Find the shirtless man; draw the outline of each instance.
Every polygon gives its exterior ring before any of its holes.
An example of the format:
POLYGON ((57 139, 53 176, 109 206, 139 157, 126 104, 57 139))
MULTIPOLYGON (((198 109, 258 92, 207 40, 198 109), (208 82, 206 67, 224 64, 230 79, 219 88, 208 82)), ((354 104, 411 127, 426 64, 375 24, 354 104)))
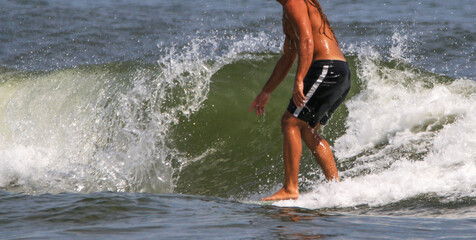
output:
POLYGON ((302 150, 302 138, 323 170, 327 180, 339 181, 338 173, 332 152, 328 143, 318 133, 318 126, 326 124, 333 112, 343 101, 350 89, 350 72, 344 56, 328 21, 317 0, 276 0, 283 6, 283 28, 285 36, 283 54, 277 63, 269 79, 250 107, 249 111, 255 110, 257 115, 262 115, 265 111, 265 107, 271 94, 287 75, 295 60, 298 56, 298 64, 294 82, 294 87, 291 99, 287 109, 282 118, 281 125, 283 136, 284 182, 283 188, 273 195, 261 200, 268 201, 291 199, 297 199, 299 195, 298 186, 298 179, 299 167, 302 150))

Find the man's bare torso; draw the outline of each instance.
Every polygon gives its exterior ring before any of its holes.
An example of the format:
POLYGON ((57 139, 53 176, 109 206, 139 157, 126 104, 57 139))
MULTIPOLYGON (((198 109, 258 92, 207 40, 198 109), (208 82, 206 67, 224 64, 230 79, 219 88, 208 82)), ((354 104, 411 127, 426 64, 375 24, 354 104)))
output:
MULTIPOLYGON (((345 61, 345 58, 339 46, 331 29, 330 28, 329 24, 325 24, 325 34, 323 33, 323 29, 322 27, 324 23, 318 10, 313 4, 310 0, 301 0, 306 3, 307 7, 307 12, 302 14, 307 14, 310 20, 312 29, 313 44, 313 61, 320 60, 340 60, 345 61)), ((284 34, 292 41, 296 48, 297 48, 298 39, 296 34, 290 23, 288 22, 286 14, 284 12, 283 17, 283 26, 284 34)))

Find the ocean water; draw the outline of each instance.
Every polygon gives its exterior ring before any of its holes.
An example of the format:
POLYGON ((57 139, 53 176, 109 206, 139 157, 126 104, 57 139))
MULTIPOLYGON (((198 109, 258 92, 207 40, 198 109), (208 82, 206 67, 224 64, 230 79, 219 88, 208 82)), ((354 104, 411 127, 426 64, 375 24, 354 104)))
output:
POLYGON ((474 239, 476 231, 476 22, 472 0, 375 1, 325 0, 320 1, 342 46, 352 72, 352 88, 350 94, 321 133, 332 145, 341 179, 341 183, 327 182, 308 150, 303 151, 300 178, 301 197, 297 200, 276 202, 270 205, 257 201, 281 188, 283 170, 279 121, 291 94, 293 71, 272 95, 264 117, 257 117, 246 110, 267 79, 279 57, 283 38, 281 27, 281 7, 275 0, 239 1, 194 0, 182 2, 156 0, 134 1, 91 0, 73 1, 43 0, 0 0, 0 239, 311 239, 324 238, 347 239, 474 239))

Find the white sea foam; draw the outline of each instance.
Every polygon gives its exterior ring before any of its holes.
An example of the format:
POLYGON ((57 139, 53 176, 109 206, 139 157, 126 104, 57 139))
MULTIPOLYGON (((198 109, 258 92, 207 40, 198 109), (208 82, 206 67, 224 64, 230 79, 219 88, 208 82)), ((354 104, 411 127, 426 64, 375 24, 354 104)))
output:
POLYGON ((7 79, 0 79, 0 156, 0 189, 28 193, 67 192, 123 191, 173 192, 175 178, 186 163, 186 157, 168 144, 169 128, 183 116, 187 117, 201 108, 203 101, 207 99, 211 76, 223 66, 234 61, 250 57, 248 52, 276 52, 280 43, 261 33, 239 36, 221 37, 211 35, 205 39, 192 38, 187 46, 158 46, 162 56, 158 61, 159 71, 137 68, 125 74, 109 69, 110 65, 82 67, 41 74, 9 74, 7 79))
POLYGON ((308 208, 349 207, 361 205, 380 206, 425 194, 434 194, 449 201, 463 197, 476 197, 476 81, 460 79, 447 82, 440 76, 427 73, 405 66, 401 67, 389 67, 381 63, 382 57, 374 50, 364 46, 359 52, 358 76, 364 87, 360 93, 346 103, 349 113, 346 123, 347 129, 346 133, 335 141, 334 150, 337 159, 346 166, 352 162, 351 167, 340 173, 343 180, 339 183, 317 182, 312 190, 301 195, 297 201, 278 201, 277 206, 298 206, 308 208))

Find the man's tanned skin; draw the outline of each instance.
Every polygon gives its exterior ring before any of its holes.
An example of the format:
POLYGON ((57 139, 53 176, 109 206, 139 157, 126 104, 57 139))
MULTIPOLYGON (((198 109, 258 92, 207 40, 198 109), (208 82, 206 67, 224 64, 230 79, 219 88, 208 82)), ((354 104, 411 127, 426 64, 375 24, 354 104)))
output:
MULTIPOLYGON (((277 63, 268 81, 253 102, 249 110, 251 112, 254 108, 257 115, 265 114, 265 107, 273 90, 282 82, 289 72, 297 57, 298 63, 292 96, 293 103, 299 107, 303 107, 306 98, 303 92, 303 80, 307 73, 312 62, 319 60, 335 60, 346 61, 344 56, 329 25, 320 14, 318 3, 311 0, 276 0, 283 6, 283 28, 285 36, 283 54, 277 63)), ((285 174, 283 188, 271 196, 261 200, 270 201, 290 199, 297 199, 299 195, 298 182, 299 167, 302 150, 301 138, 311 151, 324 172, 326 179, 339 181, 337 170, 333 155, 329 145, 318 133, 319 124, 313 129, 305 122, 293 116, 290 112, 286 111, 283 116, 281 122, 283 137, 283 153, 285 174)))

